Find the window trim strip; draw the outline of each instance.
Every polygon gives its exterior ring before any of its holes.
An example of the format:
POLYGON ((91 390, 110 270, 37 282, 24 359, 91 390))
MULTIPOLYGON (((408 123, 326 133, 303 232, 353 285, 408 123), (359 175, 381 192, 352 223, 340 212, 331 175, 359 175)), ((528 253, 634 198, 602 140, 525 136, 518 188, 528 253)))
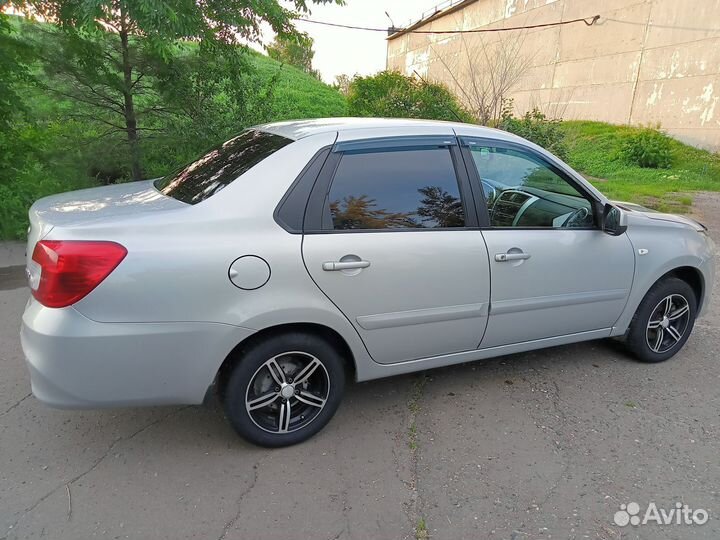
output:
POLYGON ((457 146, 458 142, 455 135, 417 135, 415 136, 406 136, 380 137, 336 142, 333 149, 334 153, 357 153, 391 151, 398 151, 440 146, 457 146))

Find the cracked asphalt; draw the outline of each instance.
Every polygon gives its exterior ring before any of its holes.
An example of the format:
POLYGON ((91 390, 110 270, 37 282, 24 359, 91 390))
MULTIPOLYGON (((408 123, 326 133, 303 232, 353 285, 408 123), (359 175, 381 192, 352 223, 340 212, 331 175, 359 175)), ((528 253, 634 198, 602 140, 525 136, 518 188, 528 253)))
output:
MULTIPOLYGON (((0 246, 0 350, 0 539, 50 538, 225 539, 454 539, 615 538, 718 539, 720 535, 720 377, 718 369, 720 306, 714 301, 682 352, 666 364, 648 365, 635 362, 614 342, 600 341, 555 348, 350 386, 339 412, 323 432, 303 445, 272 451, 250 446, 234 435, 215 402, 202 406, 89 411, 63 411, 46 408, 31 396, 18 336, 19 322, 28 294, 22 278, 22 246, 0 246), (706 525, 649 525, 617 527, 612 515, 630 501, 670 509, 678 501, 710 512, 706 525)), ((720 244, 720 200, 717 195, 698 195, 695 209, 720 244)))

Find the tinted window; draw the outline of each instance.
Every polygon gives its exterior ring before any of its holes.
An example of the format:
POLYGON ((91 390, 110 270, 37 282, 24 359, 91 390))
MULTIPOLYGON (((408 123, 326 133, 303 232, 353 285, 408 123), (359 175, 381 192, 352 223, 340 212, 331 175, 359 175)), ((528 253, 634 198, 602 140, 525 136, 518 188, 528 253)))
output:
POLYGON ((246 130, 234 138, 216 147, 194 162, 157 181, 155 185, 162 193, 189 204, 196 204, 210 197, 227 186, 245 172, 275 152, 294 141, 280 136, 257 130, 246 130))
POLYGON ((541 160, 531 154, 511 149, 488 147, 472 147, 471 152, 480 177, 487 204, 491 227, 592 227, 594 223, 591 204, 580 191, 541 160))
POLYGON ((333 229, 435 228, 452 227, 464 227, 465 220, 458 184, 449 150, 445 148, 343 154, 339 163, 328 196, 328 203, 333 229))

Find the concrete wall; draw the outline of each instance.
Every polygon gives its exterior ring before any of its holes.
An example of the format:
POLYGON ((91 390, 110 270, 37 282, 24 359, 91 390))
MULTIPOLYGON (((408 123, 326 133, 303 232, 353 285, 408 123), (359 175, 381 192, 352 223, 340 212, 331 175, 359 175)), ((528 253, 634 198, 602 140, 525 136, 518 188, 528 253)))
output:
POLYGON ((445 82, 463 99, 467 100, 462 91, 483 68, 484 62, 497 58, 492 47, 512 48, 518 42, 521 58, 529 65, 510 92, 515 102, 516 113, 523 113, 534 106, 567 119, 591 119, 615 123, 660 124, 663 130, 688 144, 720 151, 720 36, 720 0, 467 0, 447 13, 418 26, 418 30, 466 29, 519 26, 563 21, 600 14, 602 18, 592 27, 579 23, 540 29, 480 34, 446 35, 401 34, 388 40, 388 67, 411 75, 415 70, 424 77, 445 82))

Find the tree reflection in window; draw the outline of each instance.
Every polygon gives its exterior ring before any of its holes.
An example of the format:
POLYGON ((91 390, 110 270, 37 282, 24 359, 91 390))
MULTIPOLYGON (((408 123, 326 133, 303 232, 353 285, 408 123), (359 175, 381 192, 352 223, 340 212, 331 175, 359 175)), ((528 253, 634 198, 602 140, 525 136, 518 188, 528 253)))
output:
POLYGON ((329 205, 335 229, 347 230, 352 229, 420 228, 431 228, 464 227, 464 214, 461 201, 438 186, 428 186, 417 190, 423 196, 416 212, 391 212, 385 209, 377 208, 377 201, 366 195, 345 197, 341 200, 332 201, 329 205))
POLYGON ((458 182, 449 147, 436 147, 380 150, 365 152, 350 152, 343 154, 338 164, 328 193, 328 204, 334 229, 412 229, 462 227, 465 223, 458 182))
POLYGON ((431 223, 430 227, 464 227, 464 214, 462 204, 459 198, 453 196, 438 186, 429 186, 418 190, 425 197, 420 201, 421 205, 418 209, 417 214, 422 218, 425 223, 431 223))
POLYGON ((330 209, 333 220, 334 229, 341 229, 345 230, 356 229, 412 228, 419 226, 410 213, 392 212, 376 208, 377 204, 375 199, 371 199, 366 195, 358 196, 348 196, 341 200, 330 202, 330 209))
POLYGON ((217 146, 195 161, 178 169, 165 177, 155 182, 155 187, 164 194, 189 204, 196 204, 212 196, 233 182, 244 173, 278 150, 293 142, 292 140, 260 130, 248 129, 237 136, 217 146))

